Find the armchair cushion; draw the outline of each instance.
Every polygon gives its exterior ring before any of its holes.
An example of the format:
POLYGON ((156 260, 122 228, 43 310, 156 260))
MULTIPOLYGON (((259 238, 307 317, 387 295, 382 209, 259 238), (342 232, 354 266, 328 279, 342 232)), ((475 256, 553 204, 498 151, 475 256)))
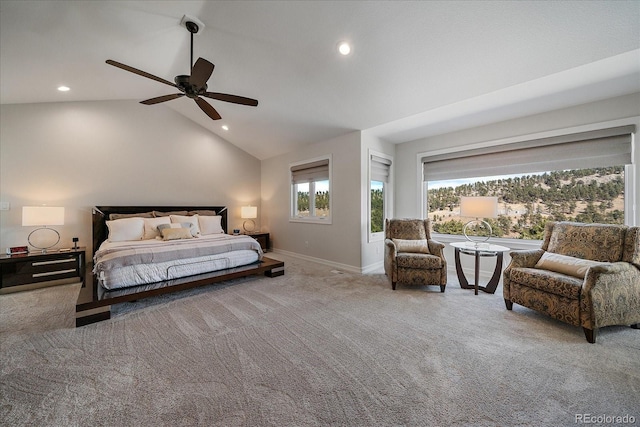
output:
POLYGON ((396 239, 392 239, 396 247, 397 253, 419 253, 428 254, 430 253, 428 243, 426 239, 422 240, 414 240, 396 239))
POLYGON ((443 268, 442 258, 432 255, 417 253, 400 253, 396 256, 396 260, 398 268, 428 269, 439 269, 443 268))
POLYGON ((534 268, 515 268, 511 270, 510 278, 514 283, 526 283, 528 287, 575 300, 579 298, 581 290, 584 280, 551 271, 534 268))
POLYGON ((589 268, 605 264, 601 262, 582 259, 549 252, 545 252, 535 266, 535 268, 552 271, 569 275, 583 280, 589 268))

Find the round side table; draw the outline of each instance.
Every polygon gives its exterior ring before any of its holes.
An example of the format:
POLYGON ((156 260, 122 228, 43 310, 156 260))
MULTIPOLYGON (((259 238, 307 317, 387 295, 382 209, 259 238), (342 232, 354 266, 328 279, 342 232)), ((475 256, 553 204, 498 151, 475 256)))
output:
POLYGON ((461 288, 466 289, 475 289, 475 295, 478 295, 478 290, 493 294, 495 291, 499 282, 502 269, 503 257, 503 253, 511 249, 504 246, 485 243, 476 244, 469 242, 455 242, 450 244, 455 248, 455 262, 457 274, 461 288), (479 286, 480 257, 496 257, 496 266, 493 274, 486 286, 479 286), (474 283, 470 285, 461 266, 460 258, 461 253, 467 255, 475 256, 474 283))

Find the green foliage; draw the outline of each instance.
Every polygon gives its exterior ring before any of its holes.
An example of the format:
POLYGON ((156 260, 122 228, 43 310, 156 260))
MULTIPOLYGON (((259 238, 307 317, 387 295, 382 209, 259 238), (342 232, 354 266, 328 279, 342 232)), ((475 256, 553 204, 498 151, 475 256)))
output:
MULTIPOLYGON (((429 189, 427 194, 429 212, 444 211, 452 211, 458 207, 462 196, 496 196, 506 214, 494 219, 487 219, 493 229, 495 236, 515 237, 523 239, 542 239, 545 223, 549 220, 570 220, 589 223, 605 223, 622 224, 624 220, 624 211, 614 209, 614 201, 624 198, 624 166, 548 172, 543 174, 476 182, 455 187, 429 189), (511 211, 513 205, 524 205, 524 210, 519 212, 511 211), (585 209, 578 210, 578 203, 586 203, 585 209)), ((433 215, 432 220, 434 232, 450 234, 462 234, 463 223, 459 220, 453 219, 445 222, 443 215, 433 215)), ((479 236, 483 231, 478 229, 479 236)))
POLYGON ((300 192, 300 190, 297 194, 297 203, 298 211, 302 212, 310 210, 309 209, 309 196, 308 192, 300 192))
POLYGON ((383 190, 379 189, 371 189, 371 233, 382 232, 384 225, 384 197, 383 190))
MULTIPOLYGON (((328 211, 330 206, 330 196, 328 191, 322 191, 320 192, 316 192, 315 197, 315 208, 317 212, 319 210, 324 211, 328 211)), ((310 208, 309 197, 308 192, 303 192, 299 191, 297 194, 297 202, 298 212, 308 212, 310 208)))

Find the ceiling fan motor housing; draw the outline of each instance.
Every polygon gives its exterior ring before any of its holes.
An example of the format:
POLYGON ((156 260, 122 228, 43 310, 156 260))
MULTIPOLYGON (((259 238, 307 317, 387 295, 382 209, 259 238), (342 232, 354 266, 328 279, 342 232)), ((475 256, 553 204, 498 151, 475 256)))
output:
POLYGON ((187 97, 194 99, 207 90, 207 86, 206 84, 202 87, 198 87, 190 83, 190 75, 177 75, 174 80, 179 89, 184 92, 187 97))

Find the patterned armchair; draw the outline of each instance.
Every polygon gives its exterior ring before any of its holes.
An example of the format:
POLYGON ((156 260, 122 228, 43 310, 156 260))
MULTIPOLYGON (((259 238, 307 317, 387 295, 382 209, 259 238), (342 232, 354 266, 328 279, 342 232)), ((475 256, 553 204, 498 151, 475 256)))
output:
POLYGON ((384 264, 385 272, 391 283, 393 291, 398 283, 408 285, 435 285, 440 286, 441 293, 445 291, 447 280, 447 264, 443 253, 444 245, 430 238, 430 225, 429 220, 413 219, 387 219, 385 230, 385 251, 384 264))
POLYGON ((640 228, 620 225, 588 224, 569 222, 547 222, 541 250, 511 251, 512 261, 503 274, 503 292, 507 310, 512 310, 514 302, 575 326, 582 326, 588 342, 595 343, 598 328, 613 325, 630 325, 637 329, 640 323, 640 228))

